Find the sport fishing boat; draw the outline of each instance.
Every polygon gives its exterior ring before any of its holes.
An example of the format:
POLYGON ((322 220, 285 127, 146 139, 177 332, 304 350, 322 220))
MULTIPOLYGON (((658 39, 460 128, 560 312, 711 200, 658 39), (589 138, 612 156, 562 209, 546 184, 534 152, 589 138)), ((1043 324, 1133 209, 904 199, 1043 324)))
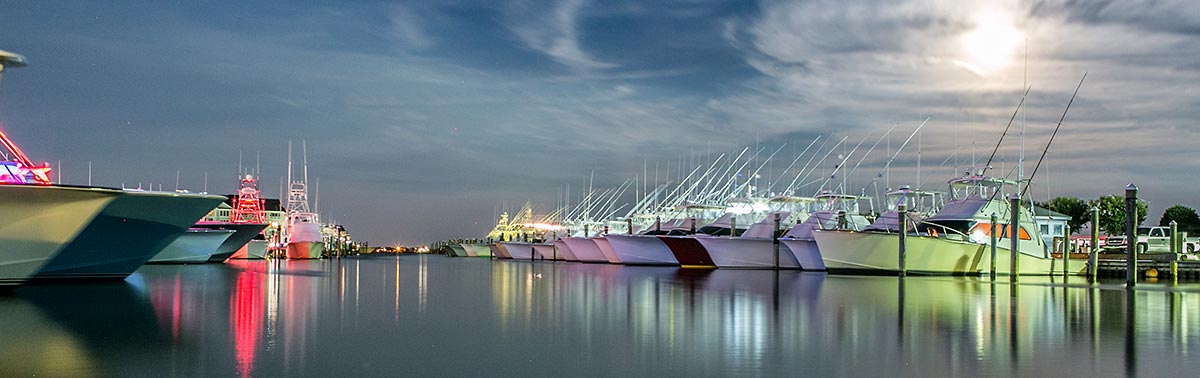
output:
POLYGON ((446 246, 450 249, 450 254, 455 257, 469 257, 470 255, 464 246, 460 244, 450 244, 446 246))
POLYGON ((577 261, 588 263, 609 263, 608 259, 600 249, 596 242, 594 241, 595 237, 565 237, 560 239, 567 247, 567 248, 577 261))
POLYGON ((288 259, 321 259, 325 247, 321 232, 318 214, 309 210, 307 198, 307 169, 306 144, 303 144, 303 176, 301 181, 292 181, 292 175, 291 142, 289 141, 289 152, 288 175, 289 187, 287 207, 287 232, 286 255, 288 259))
POLYGON ((484 244, 470 243, 464 243, 460 244, 464 250, 469 256, 478 257, 492 257, 492 252, 488 246, 484 244))
POLYGON ((43 280, 107 279, 122 280, 135 271, 179 237, 199 219, 226 199, 220 196, 185 193, 111 189, 119 193, 70 243, 37 273, 36 279, 43 280))
POLYGON ((254 236, 249 242, 244 245, 233 254, 230 259, 266 259, 266 250, 269 243, 261 233, 254 236))
MULTIPOLYGON (((4 253, 0 255, 0 288, 16 286, 27 281, 55 257, 97 217, 105 207, 122 194, 119 190, 95 188, 69 187, 41 184, 33 185, 13 182, 0 176, 0 218, 5 219, 0 225, 0 245, 4 246, 4 253)), ((3 162, 3 169, 7 171, 18 169, 12 162, 3 162)))
POLYGON ((724 236, 696 237, 696 240, 703 245, 713 262, 718 268, 759 269, 769 269, 774 268, 777 260, 781 269, 800 269, 799 264, 790 250, 780 242, 777 249, 772 239, 776 234, 775 215, 779 216, 781 226, 790 224, 791 212, 770 212, 763 220, 752 225, 743 233, 736 237, 724 236))
POLYGON ((540 255, 536 255, 534 251, 534 243, 521 241, 511 241, 500 243, 504 250, 515 260, 530 260, 541 257, 540 255))
MULTIPOLYGON (((990 264, 991 215, 995 214, 998 218, 996 261, 997 273, 1007 274, 1010 270, 1012 236, 1017 238, 1019 267, 1018 275, 1045 275, 1062 274, 1062 260, 1051 259, 1030 210, 1024 206, 1019 209, 1017 228, 1008 224, 1013 211, 1005 196, 1004 187, 1015 186, 1015 181, 998 179, 985 176, 982 170, 974 170, 966 175, 949 181, 951 198, 939 212, 921 222, 912 222, 906 242, 906 270, 913 274, 976 275, 988 273, 990 264)), ((899 238, 897 232, 869 231, 858 232, 817 230, 812 233, 820 247, 825 266, 830 270, 849 271, 895 272, 899 270, 898 246, 899 238)), ((1070 260, 1067 270, 1073 275, 1085 271, 1087 265, 1079 260, 1070 260)))
POLYGON ((861 230, 870 224, 865 217, 859 214, 857 201, 860 197, 843 194, 836 194, 829 191, 825 191, 814 198, 821 208, 810 215, 807 220, 789 229, 780 240, 793 254, 801 269, 819 271, 826 270, 822 257, 822 253, 813 236, 815 230, 830 230, 834 229, 851 230, 861 230))
POLYGON ((191 228, 148 261, 147 263, 170 263, 177 264, 206 263, 223 243, 237 232, 233 230, 197 228, 191 228))

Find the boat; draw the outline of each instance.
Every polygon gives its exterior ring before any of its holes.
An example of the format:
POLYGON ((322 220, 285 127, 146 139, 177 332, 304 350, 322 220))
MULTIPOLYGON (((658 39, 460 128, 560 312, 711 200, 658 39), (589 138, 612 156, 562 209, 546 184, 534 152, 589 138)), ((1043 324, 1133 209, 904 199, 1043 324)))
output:
MULTIPOLYGON (((996 273, 1007 274, 1010 270, 1012 236, 1016 237, 1018 244, 1016 255, 1019 261, 1017 275, 1046 275, 1063 274, 1062 261, 1051 258, 1029 209, 1025 207, 1020 208, 1017 228, 1008 224, 1012 214, 1010 205, 1005 199, 1004 187, 1017 185, 1015 181, 992 178, 985 175, 983 170, 973 170, 965 175, 949 181, 951 199, 934 215, 920 222, 913 222, 906 238, 906 271, 913 274, 950 275, 977 275, 990 273, 991 214, 997 214, 996 273)), ((816 230, 813 234, 820 247, 824 264, 830 271, 861 272, 897 272, 899 268, 899 233, 883 231, 867 231, 857 232, 816 230)), ((1071 275, 1086 272, 1086 263, 1081 260, 1069 260, 1067 270, 1071 275)))
POLYGON ((573 251, 562 237, 553 241, 554 244, 557 249, 557 251, 563 255, 565 261, 574 262, 578 262, 580 261, 573 251))
POLYGON ((213 263, 220 263, 230 258, 241 249, 249 243, 265 229, 269 225, 264 223, 244 223, 222 222, 200 222, 193 227, 217 230, 233 230, 235 233, 226 239, 209 258, 208 262, 213 263))
POLYGON ((534 252, 538 258, 545 260, 560 261, 565 261, 565 256, 559 253, 553 243, 536 243, 532 245, 534 252))
POLYGON ((222 229, 190 228, 146 263, 172 263, 177 264, 200 263, 206 263, 224 242, 237 232, 234 230, 222 229))
POLYGON ((592 238, 592 240, 600 250, 601 252, 606 258, 610 264, 621 264, 623 263, 620 259, 616 254, 612 247, 610 242, 605 238, 599 237, 595 237, 597 238, 592 238))
POLYGON ((491 249, 485 244, 469 243, 463 243, 461 245, 466 253, 470 256, 479 257, 491 257, 492 253, 491 249))
POLYGON ((785 225, 790 223, 791 212, 770 212, 764 219, 748 227, 746 231, 737 237, 716 236, 696 237, 697 241, 703 245, 716 267, 723 269, 771 269, 777 267, 783 269, 800 269, 799 263, 792 252, 783 243, 775 243, 773 239, 776 234, 775 215, 779 216, 780 224, 785 225))
POLYGON ((450 254, 455 257, 468 257, 469 255, 464 246, 460 244, 450 244, 447 246, 450 250, 450 254))
POLYGON ((295 216, 288 226, 288 241, 286 245, 286 255, 288 259, 317 259, 321 258, 324 251, 325 244, 322 240, 320 232, 320 226, 313 218, 302 218, 302 216, 295 216))
POLYGON ((645 234, 610 234, 605 236, 611 247, 622 263, 626 265, 671 266, 678 266, 679 264, 674 255, 664 242, 660 240, 659 235, 645 234))
POLYGON ((535 259, 535 255, 533 247, 535 243, 519 241, 500 242, 503 249, 515 260, 531 260, 535 259))
POLYGON ((822 252, 813 235, 815 230, 826 230, 839 229, 859 231, 863 229, 870 224, 864 216, 859 214, 857 203, 859 197, 850 195, 833 193, 829 191, 824 191, 814 198, 821 207, 819 211, 815 211, 803 222, 791 228, 779 239, 793 255, 802 270, 822 271, 826 270, 822 256, 822 252))
MULTIPOLYGON (((0 240, 4 253, 0 255, 0 288, 11 288, 26 282, 42 269, 59 254, 102 212, 104 208, 122 194, 119 190, 49 185, 35 185, 13 184, 6 182, 0 185, 0 219, 6 219, 0 225, 0 240)), ((11 169, 8 161, 4 163, 4 169, 11 169)))
POLYGON ((260 234, 255 236, 247 243, 235 252, 230 258, 233 259, 266 259, 266 250, 269 243, 262 234, 260 234))
POLYGON ((609 261, 591 237, 565 237, 560 239, 567 247, 578 261, 586 263, 608 263, 609 261))
POLYGON ((226 197, 201 194, 145 191, 130 189, 110 189, 119 193, 70 243, 38 272, 35 278, 39 280, 62 280, 95 279, 123 280, 186 232, 189 227, 223 201, 226 197))
POLYGON ((496 242, 488 245, 489 248, 496 257, 502 259, 513 259, 513 257, 507 250, 504 245, 500 242, 496 242))
POLYGON ((307 198, 307 168, 306 143, 302 142, 303 160, 303 173, 302 180, 292 181, 292 175, 291 142, 289 141, 289 152, 288 177, 289 187, 287 205, 287 229, 286 258, 291 259, 318 259, 322 257, 325 246, 321 233, 321 227, 318 214, 309 210, 307 198))

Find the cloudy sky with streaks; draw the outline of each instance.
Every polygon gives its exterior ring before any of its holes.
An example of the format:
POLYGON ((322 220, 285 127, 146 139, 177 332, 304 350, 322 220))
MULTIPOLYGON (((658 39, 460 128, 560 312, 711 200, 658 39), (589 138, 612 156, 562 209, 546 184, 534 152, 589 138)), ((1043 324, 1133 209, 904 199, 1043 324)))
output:
MULTIPOLYGON (((5 71, 0 86, 0 124, 34 159, 59 164, 66 183, 85 183, 90 161, 95 185, 174 187, 177 171, 185 188, 201 191, 207 172, 209 193, 234 192, 240 152, 247 167, 260 155, 265 194, 274 198, 286 169, 287 140, 307 140, 310 176, 321 179, 320 209, 326 219, 345 223, 356 237, 379 243, 423 243, 445 238, 478 236, 489 230, 497 207, 532 200, 550 208, 567 182, 576 196, 593 170, 597 187, 614 186, 656 164, 703 159, 749 146, 787 145, 771 168, 779 170, 816 136, 868 144, 898 123, 888 138, 893 149, 926 117, 932 117, 918 141, 896 158, 889 181, 939 189, 954 172, 988 156, 1028 83, 1032 88, 1023 115, 1030 166, 1035 163, 1081 76, 1089 74, 1033 186, 1033 197, 1117 195, 1128 182, 1138 183, 1156 221, 1163 208, 1176 204, 1196 207, 1200 100, 1200 8, 1187 1, 599 1, 447 1, 436 2, 302 1, 115 2, 15 1, 0 6, 0 49, 25 54, 31 65, 5 71)), ((849 187, 863 187, 889 157, 882 146, 865 159, 849 187)), ((1002 144, 996 170, 1012 168, 1018 157, 1019 137, 1002 144)))

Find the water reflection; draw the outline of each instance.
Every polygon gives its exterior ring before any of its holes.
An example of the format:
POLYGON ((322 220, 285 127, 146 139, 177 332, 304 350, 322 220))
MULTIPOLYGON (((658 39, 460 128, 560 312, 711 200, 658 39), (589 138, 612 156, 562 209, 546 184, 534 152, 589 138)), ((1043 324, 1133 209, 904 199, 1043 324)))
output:
POLYGON ((546 375, 869 375, 885 374, 1048 375, 1178 374, 1196 368, 1195 327, 1200 326, 1198 287, 1146 284, 1131 292, 1118 285, 1023 279, 1019 285, 968 278, 860 277, 789 271, 707 270, 412 256, 314 261, 237 261, 224 265, 146 267, 122 284, 29 286, 0 299, 0 363, 7 375, 378 375, 411 372, 426 375, 488 375, 528 373, 546 375))

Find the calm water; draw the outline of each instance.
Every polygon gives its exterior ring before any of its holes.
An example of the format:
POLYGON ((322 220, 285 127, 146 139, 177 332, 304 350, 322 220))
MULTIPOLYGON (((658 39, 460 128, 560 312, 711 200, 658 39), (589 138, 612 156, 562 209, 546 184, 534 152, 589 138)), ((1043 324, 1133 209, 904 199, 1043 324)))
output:
POLYGON ((568 263, 521 262, 435 256, 391 256, 310 262, 240 262, 223 265, 147 266, 122 284, 26 286, 0 298, 0 376, 57 375, 417 375, 801 375, 1096 375, 1100 376, 1194 374, 1200 361, 1200 286, 1145 284, 1130 293, 1117 284, 1090 286, 1080 280, 1063 283, 1023 278, 1020 285, 992 284, 972 278, 915 278, 832 276, 814 273, 722 270, 706 271, 568 263))

